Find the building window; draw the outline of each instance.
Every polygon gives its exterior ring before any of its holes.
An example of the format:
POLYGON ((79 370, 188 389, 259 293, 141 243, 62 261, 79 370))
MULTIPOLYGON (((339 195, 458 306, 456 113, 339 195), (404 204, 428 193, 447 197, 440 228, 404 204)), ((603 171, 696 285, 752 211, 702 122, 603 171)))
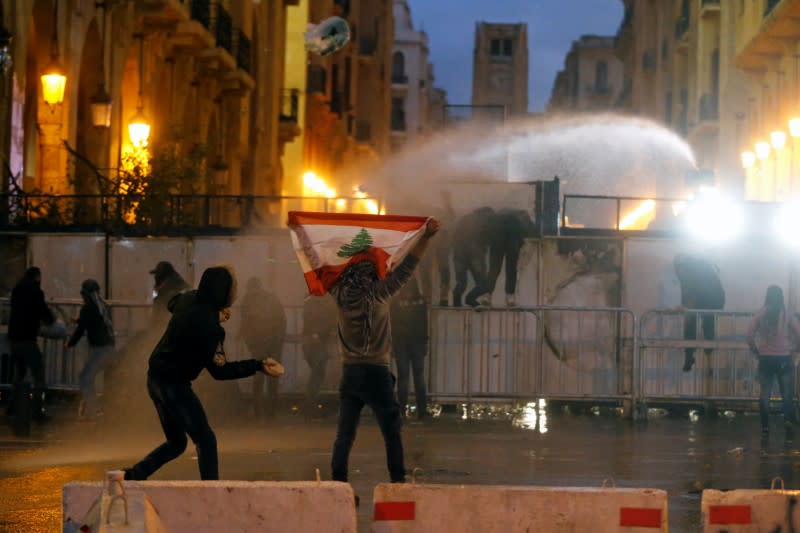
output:
POLYGON ((401 97, 392 97, 391 122, 391 131, 406 131, 406 126, 404 106, 404 99, 401 97))
POLYGON ((607 63, 604 61, 600 61, 596 64, 595 79, 595 87, 597 92, 605 92, 607 87, 608 82, 607 71, 607 63))
POLYGON ((407 77, 405 73, 405 60, 404 55, 401 51, 397 51, 393 53, 392 64, 392 83, 407 83, 408 81, 407 77))
POLYGON ((672 91, 666 93, 665 102, 665 115, 664 119, 667 124, 671 124, 672 120, 672 91))
POLYGON ((490 39, 490 55, 494 57, 512 57, 513 47, 512 39, 490 39))
POLYGON ((669 45, 668 41, 665 37, 662 41, 662 45, 661 52, 662 60, 663 62, 667 62, 669 54, 669 45))

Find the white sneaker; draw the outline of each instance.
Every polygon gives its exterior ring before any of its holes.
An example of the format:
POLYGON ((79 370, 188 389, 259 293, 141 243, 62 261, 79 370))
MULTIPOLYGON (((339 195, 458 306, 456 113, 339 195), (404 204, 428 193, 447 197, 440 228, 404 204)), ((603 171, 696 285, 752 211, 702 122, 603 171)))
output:
POLYGON ((515 295, 513 294, 506 294, 506 306, 510 308, 512 307, 516 307, 515 295))
POLYGON ((491 296, 487 294, 484 294, 476 299, 477 303, 478 303, 477 307, 480 308, 490 308, 491 306, 491 296))

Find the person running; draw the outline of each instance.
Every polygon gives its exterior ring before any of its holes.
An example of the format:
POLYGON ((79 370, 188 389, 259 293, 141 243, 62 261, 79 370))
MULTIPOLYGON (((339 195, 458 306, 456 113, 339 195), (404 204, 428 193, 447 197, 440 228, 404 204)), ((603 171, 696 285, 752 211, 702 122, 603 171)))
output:
POLYGON ((230 307, 236 296, 236 282, 231 268, 219 266, 205 269, 197 290, 175 296, 168 306, 172 316, 165 332, 149 359, 147 388, 157 412, 167 440, 134 466, 125 469, 125 480, 145 480, 165 464, 181 455, 187 446, 187 433, 196 446, 201 480, 219 480, 216 436, 210 426, 202 405, 191 385, 204 368, 217 380, 239 379, 251 376, 260 371, 274 377, 281 376, 284 367, 270 358, 263 360, 251 359, 232 362, 227 361, 223 345, 225 331, 220 324, 230 318, 230 307))
POLYGON ((98 404, 95 388, 95 381, 98 373, 105 370, 113 360, 115 352, 115 338, 110 309, 104 300, 100 296, 100 285, 95 279, 87 279, 82 283, 80 293, 84 301, 77 322, 77 327, 72 336, 63 343, 66 350, 75 346, 85 333, 87 337, 89 346, 89 357, 79 376, 79 384, 83 400, 79 409, 79 417, 93 417, 103 414, 98 404))
POLYGON ((389 300, 411 276, 426 248, 430 239, 440 228, 438 220, 432 219, 427 222, 424 235, 400 264, 383 279, 379 278, 375 264, 367 260, 354 263, 347 267, 330 291, 338 307, 338 333, 343 366, 339 389, 340 405, 337 431, 331 463, 333 481, 347 482, 349 455, 354 442, 361 411, 365 405, 370 406, 375 414, 384 439, 391 482, 405 482, 405 469, 401 430, 402 422, 401 409, 394 392, 395 379, 390 370, 390 360, 392 349, 389 300))
POLYGON ((783 293, 780 287, 773 285, 767 288, 764 306, 758 312, 749 327, 747 341, 752 351, 758 358, 758 370, 760 390, 759 399, 759 408, 762 434, 769 434, 769 407, 773 381, 777 380, 782 399, 784 420, 787 432, 791 432, 793 424, 797 421, 794 403, 794 368, 792 356, 800 339, 800 326, 795 318, 786 312, 783 293))

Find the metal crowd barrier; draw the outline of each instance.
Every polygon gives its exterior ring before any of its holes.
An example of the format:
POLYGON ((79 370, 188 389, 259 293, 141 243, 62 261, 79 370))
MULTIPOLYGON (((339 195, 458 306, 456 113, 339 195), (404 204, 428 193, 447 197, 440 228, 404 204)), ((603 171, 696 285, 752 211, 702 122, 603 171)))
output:
POLYGON ((753 401, 758 399, 758 363, 756 358, 752 355, 746 342, 747 329, 753 318, 753 313, 697 310, 656 310, 643 313, 639 320, 639 389, 636 394, 644 402, 655 400, 667 402, 716 401, 753 401), (693 368, 687 372, 682 369, 687 352, 692 352, 695 360, 693 368))
MULTIPOLYGON (((40 346, 44 355, 46 384, 49 389, 78 390, 78 377, 88 357, 88 347, 85 337, 72 349, 64 351, 63 340, 40 338, 40 346)), ((137 357, 141 365, 142 376, 146 373, 148 356, 162 332, 149 331, 152 304, 130 303, 109 301, 116 337, 116 349, 123 352, 128 342, 145 332, 149 334, 147 345, 140 348, 141 353, 129 354, 128 357, 137 357)), ((287 318, 287 331, 281 356, 287 374, 281 379, 281 390, 290 393, 304 393, 309 371, 302 352, 302 306, 285 306, 287 318)), ((231 360, 259 357, 276 354, 251 354, 239 333, 241 313, 238 307, 234 306, 231 321, 224 325, 227 333, 225 346, 226 352, 231 360)), ((11 384, 11 369, 10 352, 6 337, 10 302, 6 297, 0 300, 0 388, 11 384)), ((78 317, 81 300, 53 300, 48 302, 54 313, 66 323, 69 335, 75 330, 70 319, 78 317)), ((331 348, 328 369, 322 390, 323 394, 334 392, 339 379, 341 364, 331 348)), ((242 380, 238 383, 243 391, 251 392, 251 380, 242 380)))
POLYGON ((433 307, 431 313, 431 336, 429 370, 429 396, 440 401, 457 400, 469 404, 478 399, 512 399, 519 398, 625 400, 634 401, 636 320, 631 310, 620 308, 588 308, 537 306, 487 310, 477 312, 470 308, 433 307))

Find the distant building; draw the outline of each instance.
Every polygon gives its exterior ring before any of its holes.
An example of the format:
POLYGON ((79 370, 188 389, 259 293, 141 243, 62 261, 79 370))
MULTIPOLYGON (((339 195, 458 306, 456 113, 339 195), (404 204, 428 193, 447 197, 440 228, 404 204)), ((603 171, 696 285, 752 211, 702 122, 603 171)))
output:
POLYGON ((476 25, 473 67, 472 106, 505 106, 506 116, 517 116, 526 115, 528 111, 528 49, 526 24, 501 24, 480 22, 476 25))
POLYGON ((547 111, 593 111, 613 108, 622 90, 623 80, 623 64, 615 54, 615 37, 607 36, 585 35, 574 41, 565 59, 564 69, 557 74, 547 111))
POLYGON ((441 120, 441 115, 437 118, 433 116, 434 112, 443 113, 443 109, 435 110, 431 108, 431 103, 438 98, 433 87, 433 66, 429 61, 428 37, 425 32, 414 29, 410 10, 407 0, 394 0, 393 8, 394 22, 394 37, 391 74, 392 92, 391 119, 391 147, 393 151, 399 150, 404 145, 413 141, 418 137, 425 134, 431 127, 431 120, 441 120))

